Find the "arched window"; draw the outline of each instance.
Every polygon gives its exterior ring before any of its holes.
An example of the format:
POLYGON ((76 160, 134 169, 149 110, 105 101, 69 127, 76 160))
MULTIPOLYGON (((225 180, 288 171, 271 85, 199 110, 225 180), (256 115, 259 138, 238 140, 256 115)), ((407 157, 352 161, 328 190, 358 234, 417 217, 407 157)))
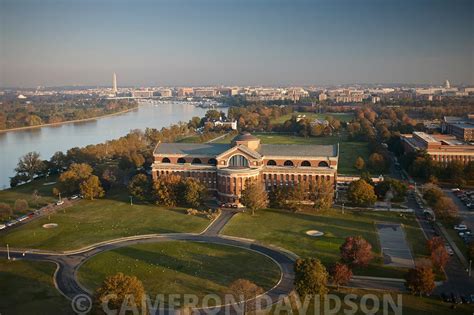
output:
POLYGON ((183 158, 178 158, 177 163, 182 164, 186 163, 186 160, 183 158))
POLYGON ((213 165, 217 165, 217 160, 214 158, 212 158, 208 160, 208 164, 213 165))
POLYGON ((229 161, 229 167, 247 167, 249 166, 249 162, 248 161, 244 156, 240 155, 235 155, 231 157, 229 161))
POLYGON ((267 166, 276 166, 276 162, 274 160, 270 160, 267 162, 267 166))
POLYGON ((162 163, 170 163, 170 159, 166 157, 162 159, 162 163))
POLYGON ((294 166, 294 163, 292 161, 288 160, 284 162, 284 166, 294 166))
POLYGON ((192 160, 192 164, 202 164, 202 162, 199 158, 195 158, 192 160))
POLYGON ((326 161, 322 161, 318 163, 318 167, 329 167, 329 165, 326 161))
POLYGON ((310 167, 311 165, 312 164, 308 161, 306 160, 302 162, 301 165, 301 166, 306 167, 310 167))

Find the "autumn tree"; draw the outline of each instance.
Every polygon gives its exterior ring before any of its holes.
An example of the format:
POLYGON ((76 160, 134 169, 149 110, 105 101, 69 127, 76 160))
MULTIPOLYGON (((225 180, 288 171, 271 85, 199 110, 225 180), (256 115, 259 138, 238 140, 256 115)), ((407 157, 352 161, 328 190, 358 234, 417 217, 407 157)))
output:
POLYGON ((321 180, 316 182, 316 184, 312 185, 311 188, 310 198, 314 203, 314 208, 320 210, 325 210, 331 208, 334 198, 334 187, 332 182, 328 180, 321 180))
POLYGON ((353 204, 357 206, 371 206, 376 202, 377 198, 374 191, 374 187, 366 182, 365 180, 361 179, 356 181, 351 182, 348 188, 347 195, 348 200, 353 204))
POLYGON ((207 189, 205 185, 197 180, 193 178, 186 178, 181 180, 180 188, 178 188, 180 191, 179 196, 180 194, 179 202, 184 206, 192 207, 196 208, 200 206, 204 203, 207 193, 207 189))
POLYGON ((434 266, 440 269, 444 269, 449 259, 449 255, 446 249, 444 241, 441 237, 434 237, 427 241, 427 245, 429 252, 430 250, 430 254, 431 262, 432 260, 434 266))
POLYGON ((374 172, 379 173, 383 172, 386 168, 386 162, 383 156, 384 155, 382 155, 378 153, 373 153, 369 156, 368 165, 374 172))
POLYGON ((136 174, 131 180, 128 186, 128 190, 131 195, 140 200, 144 200, 150 197, 151 185, 151 184, 146 174, 136 174))
POLYGON ((11 207, 9 204, 2 202, 0 202, 0 219, 2 220, 6 220, 12 216, 13 214, 13 212, 11 207))
POLYGON ((434 203, 433 208, 436 215, 436 218, 449 224, 456 224, 459 220, 459 212, 458 208, 451 198, 443 196, 434 203))
POLYGON ((40 154, 37 152, 29 152, 20 158, 16 167, 15 171, 18 176, 23 176, 31 180, 33 179, 35 175, 39 175, 43 173, 45 169, 44 168, 44 163, 40 158, 40 154))
POLYGON ((166 176, 161 176, 156 179, 153 184, 152 189, 152 196, 156 203, 156 204, 169 207, 176 206, 178 202, 179 186, 181 180, 181 176, 171 175, 166 176))
POLYGON ((352 266, 367 266, 373 258, 372 245, 360 236, 352 237, 352 236, 346 238, 344 243, 340 246, 340 250, 341 256, 342 261, 352 266))
POLYGON ((260 287, 254 283, 246 279, 237 279, 230 284, 228 289, 228 293, 232 295, 235 299, 237 303, 242 305, 242 309, 244 310, 244 313, 249 312, 255 309, 255 298, 265 291, 260 287))
POLYGON ((22 212, 26 211, 29 207, 27 200, 23 199, 16 199, 14 205, 14 210, 17 212, 22 212))
POLYGON ((83 163, 74 163, 70 165, 67 171, 64 172, 60 175, 59 180, 60 185, 60 190, 65 193, 74 193, 80 189, 80 184, 87 179, 92 175, 92 168, 90 165, 83 163))
POLYGON ((318 259, 312 258, 307 258, 305 259, 299 259, 295 262, 294 269, 295 273, 295 277, 294 281, 295 289, 300 296, 304 297, 308 295, 317 295, 324 296, 328 291, 327 287, 328 279, 328 273, 326 269, 322 263, 318 259))
POLYGON ((90 177, 80 183, 80 191, 82 195, 83 195, 85 199, 93 200, 95 198, 99 198, 104 196, 104 191, 101 185, 100 181, 98 177, 94 175, 91 175, 90 177))
POLYGON ((254 181, 247 184, 241 195, 240 202, 246 207, 252 211, 252 215, 254 215, 256 210, 258 210, 267 207, 268 203, 268 196, 264 186, 260 182, 254 181))
POLYGON ((351 268, 346 264, 340 263, 336 263, 331 267, 329 272, 332 283, 336 285, 338 287, 341 285, 347 285, 348 283, 351 279, 353 274, 351 268))
POLYGON ((468 256, 470 260, 474 260, 474 242, 471 242, 468 246, 468 256))
POLYGON ((406 287, 414 294, 419 294, 420 296, 424 294, 427 295, 431 294, 435 287, 435 276, 431 267, 425 265, 421 265, 409 270, 405 278, 406 282, 406 287))
POLYGON ((365 162, 363 158, 359 156, 356 160, 354 166, 357 170, 363 170, 365 167, 365 162))
POLYGON ((105 302, 110 310, 121 310, 122 304, 126 302, 128 307, 137 309, 140 314, 147 314, 146 307, 147 303, 142 303, 146 297, 146 293, 143 284, 137 277, 124 275, 123 273, 117 273, 116 275, 110 276, 105 279, 99 288, 95 291, 93 299, 93 308, 94 314, 106 314, 103 309, 102 304, 105 302))

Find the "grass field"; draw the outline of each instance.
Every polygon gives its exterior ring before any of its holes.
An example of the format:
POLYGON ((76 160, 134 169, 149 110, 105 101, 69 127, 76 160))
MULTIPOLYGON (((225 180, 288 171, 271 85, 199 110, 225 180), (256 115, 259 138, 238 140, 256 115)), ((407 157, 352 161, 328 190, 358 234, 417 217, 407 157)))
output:
POLYGON ((361 172, 354 167, 355 161, 359 155, 365 160, 368 161, 369 151, 368 144, 364 142, 348 141, 344 135, 337 135, 322 137, 304 137, 287 134, 282 134, 254 133, 254 135, 261 139, 262 143, 271 144, 292 144, 325 145, 335 144, 339 143, 339 159, 338 174, 358 174, 361 172))
POLYGON ((395 213, 379 212, 372 212, 346 211, 343 215, 340 210, 330 210, 323 212, 311 214, 305 213, 294 213, 278 210, 261 210, 254 217, 247 213, 241 213, 235 216, 224 229, 223 234, 255 239, 265 244, 272 244, 289 250, 302 257, 315 257, 319 259, 327 266, 339 260, 339 248, 347 236, 355 236, 360 235, 370 242, 377 256, 368 268, 355 270, 355 274, 389 277, 403 277, 405 269, 385 267, 380 252, 380 247, 375 226, 375 222, 399 222, 403 224, 412 253, 417 258, 424 257, 427 253, 424 236, 418 226, 416 221, 412 215, 406 215, 402 217, 395 213), (320 238, 314 238, 306 235, 305 232, 314 229, 324 232, 324 236, 320 238))
MULTIPOLYGON (((27 200, 31 209, 36 209, 47 204, 57 199, 52 195, 52 190, 57 179, 57 176, 51 176, 51 177, 35 180, 29 183, 12 188, 4 190, 0 190, 0 201, 8 204, 13 207, 15 200, 19 199, 23 199, 27 200), (36 191, 38 197, 34 197, 34 192, 36 191)), ((18 214, 24 214, 25 210, 23 213, 15 213, 18 214)))
POLYGON ((107 198, 90 201, 81 199, 77 204, 48 217, 43 217, 0 235, 0 247, 8 244, 12 247, 62 250, 75 249, 98 242, 121 237, 143 234, 183 232, 200 232, 211 222, 203 217, 185 215, 184 209, 169 209, 161 208, 152 204, 135 204, 131 207, 126 192, 119 191, 114 194, 109 192, 107 198), (58 228, 46 229, 41 226, 46 223, 58 223, 58 228))
POLYGON ((107 276, 122 272, 128 275, 135 275, 142 281, 147 292, 153 296, 157 294, 195 294, 201 297, 207 294, 225 294, 230 283, 238 279, 249 279, 267 291, 276 284, 280 277, 279 267, 269 258, 254 252, 229 246, 202 243, 170 241, 172 242, 142 244, 118 249, 100 254, 85 262, 81 267, 78 274, 79 281, 92 290, 98 287, 107 276))
MULTIPOLYGON (((292 302, 292 314, 331 314, 336 315, 350 314, 365 315, 370 313, 362 311, 362 305, 366 305, 368 309, 372 311, 370 314, 382 314, 393 315, 397 314, 410 315, 419 315, 423 314, 438 315, 454 314, 465 315, 471 315, 473 311, 473 306, 464 304, 462 305, 457 305, 455 309, 452 308, 452 304, 443 302, 438 297, 421 297, 408 294, 398 294, 385 291, 380 291, 360 289, 342 288, 336 291, 329 291, 333 299, 338 295, 340 303, 339 308, 333 300, 326 306, 326 302, 322 302, 315 307, 314 299, 311 300, 305 313, 303 310, 296 307, 296 303, 292 302), (352 306, 343 299, 350 294, 355 296, 351 299, 354 303, 352 306), (372 301, 375 297, 379 302, 378 308, 372 301), (367 299, 367 302, 361 302, 364 295, 367 299), (393 301, 395 306, 383 301, 393 301), (402 308, 399 312, 397 307, 402 308)), ((276 306, 271 310, 274 312, 278 309, 276 306)))
POLYGON ((304 115, 309 119, 313 119, 317 118, 320 119, 324 119, 329 116, 331 116, 335 119, 339 120, 342 122, 346 122, 350 121, 354 118, 354 114, 352 113, 323 113, 301 112, 295 112, 285 115, 279 117, 279 118, 272 120, 273 125, 274 124, 278 124, 283 123, 288 120, 292 118, 293 115, 304 115))
POLYGON ((74 314, 70 306, 70 302, 59 293, 54 286, 52 278, 56 267, 53 263, 43 262, 34 262, 18 260, 14 261, 9 261, 5 259, 0 259, 0 291, 3 295, 0 299, 0 313, 5 315, 12 314, 74 314))

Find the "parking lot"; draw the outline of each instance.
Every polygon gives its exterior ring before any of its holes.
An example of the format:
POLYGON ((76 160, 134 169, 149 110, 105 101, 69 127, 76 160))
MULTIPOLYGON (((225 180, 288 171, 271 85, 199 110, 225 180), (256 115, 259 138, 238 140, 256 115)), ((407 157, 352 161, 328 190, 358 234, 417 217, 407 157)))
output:
POLYGON ((457 233, 462 239, 465 244, 468 244, 474 241, 474 236, 471 234, 474 229, 474 191, 470 190, 459 190, 456 189, 452 190, 445 190, 446 194, 452 199, 459 209, 459 213, 463 220, 461 224, 466 226, 466 229, 459 230, 457 233))
POLYGON ((407 242, 405 236, 402 226, 400 224, 384 223, 378 223, 377 226, 382 252, 384 259, 384 264, 395 267, 414 268, 414 260, 407 242))

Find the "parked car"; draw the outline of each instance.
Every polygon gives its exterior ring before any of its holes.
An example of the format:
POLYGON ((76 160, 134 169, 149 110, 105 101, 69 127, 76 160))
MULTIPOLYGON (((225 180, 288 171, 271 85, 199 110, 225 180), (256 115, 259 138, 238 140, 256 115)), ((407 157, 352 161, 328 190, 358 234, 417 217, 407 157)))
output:
POLYGON ((0 224, 0 230, 2 230, 6 228, 6 225, 4 224, 0 224))
POLYGON ((452 256, 454 255, 454 252, 450 245, 446 244, 445 247, 446 250, 449 255, 452 256))
POLYGON ((466 225, 462 224, 458 225, 455 225, 453 228, 458 231, 463 231, 468 229, 466 225))
POLYGON ((442 294, 441 292, 441 298, 443 301, 448 303, 452 301, 451 300, 450 295, 447 294, 443 292, 442 294))
POLYGON ((79 199, 79 195, 74 195, 69 198, 72 200, 79 199))
POLYGON ((466 295, 462 294, 461 293, 460 298, 463 304, 470 304, 470 297, 469 299, 466 295))
POLYGON ((462 304, 462 302, 460 298, 456 293, 452 292, 451 295, 451 299, 452 303, 457 304, 462 304))
POLYGON ((64 201, 62 200, 60 200, 55 203, 58 207, 59 206, 64 204, 64 201))

